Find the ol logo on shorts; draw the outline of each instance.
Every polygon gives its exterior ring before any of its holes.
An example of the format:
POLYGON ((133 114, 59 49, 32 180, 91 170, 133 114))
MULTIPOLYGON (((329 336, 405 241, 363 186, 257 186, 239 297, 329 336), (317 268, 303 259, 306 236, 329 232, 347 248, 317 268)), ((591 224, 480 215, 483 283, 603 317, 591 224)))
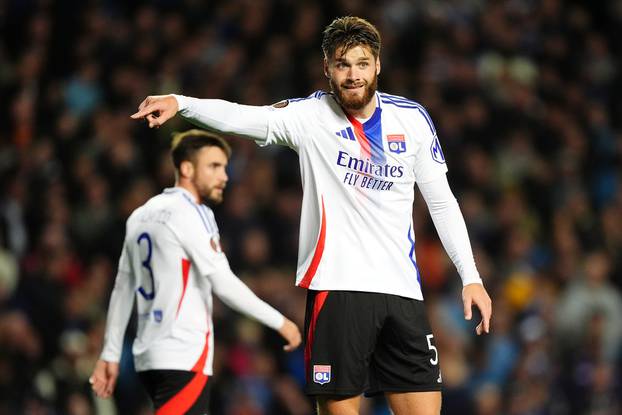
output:
POLYGON ((321 385, 330 382, 331 378, 331 365, 313 365, 313 381, 321 385))

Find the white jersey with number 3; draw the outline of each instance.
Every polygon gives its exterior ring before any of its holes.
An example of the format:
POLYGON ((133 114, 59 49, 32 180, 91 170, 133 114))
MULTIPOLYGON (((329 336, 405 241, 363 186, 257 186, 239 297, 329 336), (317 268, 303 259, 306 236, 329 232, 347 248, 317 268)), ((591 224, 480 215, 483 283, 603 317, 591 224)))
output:
POLYGON ((133 212, 127 221, 126 235, 109 309, 102 360, 118 362, 121 354, 123 337, 135 297, 138 316, 137 332, 133 347, 136 370, 168 369, 200 371, 211 376, 213 355, 212 290, 231 306, 254 317, 261 322, 277 330, 283 324, 283 316, 258 298, 232 273, 225 255, 220 248, 218 229, 211 209, 195 202, 191 193, 180 187, 166 189, 133 212))

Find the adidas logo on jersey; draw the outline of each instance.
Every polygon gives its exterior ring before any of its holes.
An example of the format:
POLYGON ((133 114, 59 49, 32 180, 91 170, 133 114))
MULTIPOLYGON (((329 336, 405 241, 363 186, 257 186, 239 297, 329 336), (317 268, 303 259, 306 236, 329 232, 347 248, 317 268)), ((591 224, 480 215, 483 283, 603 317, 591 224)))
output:
POLYGON ((335 134, 339 137, 341 137, 345 139, 355 141, 355 137, 353 132, 352 127, 347 127, 347 128, 336 132, 335 134))

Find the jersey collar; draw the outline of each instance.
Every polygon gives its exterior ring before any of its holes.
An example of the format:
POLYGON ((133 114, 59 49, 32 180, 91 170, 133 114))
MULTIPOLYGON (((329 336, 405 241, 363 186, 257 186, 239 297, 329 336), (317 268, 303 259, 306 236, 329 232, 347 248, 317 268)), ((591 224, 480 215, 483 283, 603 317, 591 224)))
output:
POLYGON ((179 186, 177 186, 173 187, 165 188, 163 191, 164 194, 174 194, 176 193, 181 194, 185 196, 190 199, 193 203, 198 204, 195 197, 191 192, 184 188, 179 186))
POLYGON ((360 125, 362 128, 367 129, 373 128, 380 122, 381 118, 381 113, 382 111, 380 97, 377 90, 375 96, 377 104, 374 112, 370 118, 363 123, 359 122, 355 117, 350 115, 341 105, 333 94, 333 98, 344 114, 349 121, 354 125, 360 125))

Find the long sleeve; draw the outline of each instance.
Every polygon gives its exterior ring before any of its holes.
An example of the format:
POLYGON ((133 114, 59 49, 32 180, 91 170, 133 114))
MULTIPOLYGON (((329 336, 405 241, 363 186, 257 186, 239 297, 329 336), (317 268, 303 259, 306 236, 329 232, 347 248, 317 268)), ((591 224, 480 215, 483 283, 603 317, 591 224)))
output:
POLYGON ((179 114, 191 122, 201 127, 214 131, 251 138, 259 142, 265 142, 268 136, 269 128, 269 107, 242 105, 218 99, 201 99, 178 95, 174 95, 179 105, 179 114))
POLYGON ((275 144, 287 146, 295 150, 299 148, 302 139, 308 132, 309 121, 316 117, 317 109, 320 101, 316 99, 286 100, 283 105, 261 106, 243 105, 217 99, 201 99, 178 95, 173 95, 178 102, 179 114, 191 123, 212 131, 252 139, 260 146, 275 144))
POLYGON ((464 220, 458 204, 449 186, 446 176, 443 175, 431 181, 417 184, 427 205, 444 248, 457 269, 464 285, 475 283, 483 283, 476 268, 472 250, 464 220))
POLYGON ((229 268, 220 269, 209 275, 212 285, 214 293, 224 302, 230 307, 253 318, 269 327, 276 330, 280 329, 284 321, 283 315, 272 307, 260 299, 238 278, 233 273, 229 268))
POLYGON ((217 227, 213 213, 210 209, 203 205, 196 205, 197 211, 201 214, 196 216, 192 215, 184 216, 188 221, 183 224, 182 231, 175 232, 185 249, 190 255, 192 263, 200 275, 199 284, 208 283, 202 287, 207 290, 211 290, 226 304, 230 307, 253 318, 271 328, 276 330, 280 329, 284 321, 282 314, 260 299, 232 272, 225 254, 221 250, 213 248, 212 242, 217 233, 217 227), (204 222, 197 222, 200 217, 204 218, 204 222))
POLYGON ((127 263, 127 258, 125 246, 124 246, 119 265, 119 269, 116 277, 114 286, 109 304, 104 341, 104 347, 100 359, 111 362, 119 362, 121 355, 125 331, 132 311, 134 299, 134 285, 131 272, 127 263))
POLYGON ((106 321, 106 333, 104 336, 104 349, 101 355, 101 359, 110 362, 118 362, 121 358, 121 351, 123 348, 123 339, 132 310, 134 303, 134 291, 130 273, 119 270, 110 299, 110 303, 108 307, 108 317, 106 321))

